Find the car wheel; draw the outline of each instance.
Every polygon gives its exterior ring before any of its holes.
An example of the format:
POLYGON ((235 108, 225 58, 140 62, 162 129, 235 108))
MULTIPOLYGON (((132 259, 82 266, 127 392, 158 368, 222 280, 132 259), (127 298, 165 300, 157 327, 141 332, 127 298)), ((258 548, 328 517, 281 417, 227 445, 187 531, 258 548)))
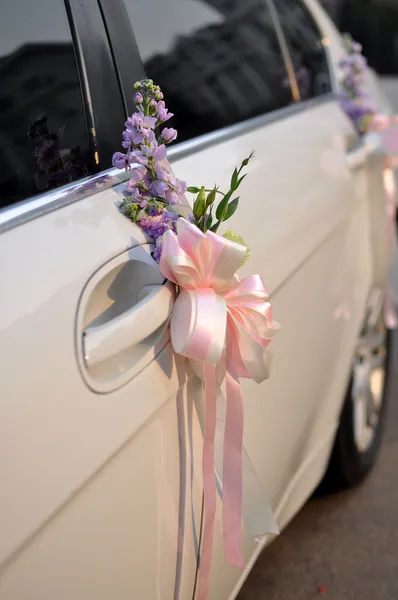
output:
POLYGON ((327 472, 319 488, 319 492, 328 493, 357 485, 368 475, 375 463, 378 456, 383 435, 388 396, 387 392, 388 386, 392 336, 391 331, 386 328, 382 319, 378 319, 378 323, 371 327, 367 327, 360 337, 353 359, 351 378, 341 415, 340 422, 327 472))

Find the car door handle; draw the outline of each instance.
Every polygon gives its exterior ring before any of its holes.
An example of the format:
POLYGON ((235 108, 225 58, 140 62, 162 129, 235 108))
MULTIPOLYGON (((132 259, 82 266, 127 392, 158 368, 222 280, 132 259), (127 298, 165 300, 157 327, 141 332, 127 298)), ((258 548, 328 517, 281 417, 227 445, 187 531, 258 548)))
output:
POLYGON ((83 348, 86 365, 90 368, 114 356, 127 349, 143 343, 148 339, 148 344, 151 344, 150 336, 166 323, 173 309, 175 294, 174 285, 168 282, 162 285, 149 285, 143 288, 140 293, 141 300, 131 308, 113 319, 101 325, 93 325, 86 328, 83 333, 83 348))
POLYGON ((367 134, 362 138, 360 145, 356 148, 346 153, 346 159, 347 165, 350 170, 357 170, 365 166, 369 158, 377 152, 380 148, 380 143, 377 135, 371 134, 367 134))

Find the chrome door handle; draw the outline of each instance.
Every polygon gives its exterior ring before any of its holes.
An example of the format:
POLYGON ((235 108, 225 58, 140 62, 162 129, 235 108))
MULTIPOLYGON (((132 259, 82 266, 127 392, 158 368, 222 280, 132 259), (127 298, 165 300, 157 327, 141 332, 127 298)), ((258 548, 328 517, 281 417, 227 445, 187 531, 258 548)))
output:
POLYGON ((346 153, 346 160, 348 168, 353 171, 361 168, 365 166, 369 158, 375 154, 380 150, 380 142, 378 136, 375 134, 366 134, 361 141, 358 147, 346 153))
POLYGON ((76 355, 82 376, 89 387, 97 393, 109 393, 121 387, 140 373, 160 354, 170 341, 170 336, 167 325, 172 312, 176 295, 176 286, 165 279, 152 255, 155 246, 148 244, 143 244, 134 247, 112 258, 98 269, 87 282, 80 296, 77 308, 75 332, 76 338, 76 355))
POLYGON ((142 343, 166 323, 173 309, 175 295, 174 286, 168 281, 165 285, 150 285, 140 291, 142 298, 137 304, 127 311, 104 324, 87 327, 83 333, 83 346, 86 365, 90 368, 112 357, 129 348, 142 343))

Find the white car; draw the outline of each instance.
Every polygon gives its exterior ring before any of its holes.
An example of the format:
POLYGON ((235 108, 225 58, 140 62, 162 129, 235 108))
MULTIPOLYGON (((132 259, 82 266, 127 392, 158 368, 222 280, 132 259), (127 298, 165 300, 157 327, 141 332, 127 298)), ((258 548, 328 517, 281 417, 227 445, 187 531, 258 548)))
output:
MULTIPOLYGON (((360 139, 339 104, 337 62, 344 52, 340 36, 316 0, 78 0, 13 0, 0 8, 0 268, 2 282, 0 300, 0 600, 193 600, 197 578, 202 510, 201 460, 203 441, 200 410, 203 385, 182 360, 173 355, 166 323, 172 307, 168 295, 147 296, 148 287, 165 285, 151 254, 151 241, 118 210, 121 186, 129 174, 110 168, 112 154, 119 149, 123 123, 132 109, 133 83, 147 74, 162 87, 180 136, 168 155, 176 174, 190 184, 227 187, 231 171, 254 149, 256 153, 242 188, 240 209, 230 224, 250 244, 251 258, 244 271, 261 274, 270 292, 275 318, 283 326, 272 345, 274 357, 271 379, 261 385, 242 380, 245 409, 244 447, 272 506, 279 529, 283 529, 322 481, 325 487, 351 486, 365 477, 375 461, 382 436, 390 338, 382 322, 387 260, 382 154, 373 140, 360 139)), ((243 548, 247 566, 243 572, 229 567, 225 561, 219 497, 215 534, 210 598, 216 600, 234 598, 268 539, 254 540, 244 533, 243 548)), ((380 92, 377 76, 368 70, 369 89, 381 111, 391 111, 380 92)))

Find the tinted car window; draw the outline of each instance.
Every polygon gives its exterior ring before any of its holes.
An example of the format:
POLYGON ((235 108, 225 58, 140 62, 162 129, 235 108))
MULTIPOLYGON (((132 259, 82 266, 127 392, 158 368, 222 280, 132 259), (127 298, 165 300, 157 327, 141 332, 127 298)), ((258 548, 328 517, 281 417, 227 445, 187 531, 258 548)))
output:
POLYGON ((24 0, 12 0, 12 2, 3 2, 0 11, 0 208, 36 194, 66 184, 89 174, 91 161, 88 135, 80 86, 70 29, 64 3, 60 0, 37 0, 31 3, 24 0))
POLYGON ((369 63, 379 74, 396 76, 398 72, 398 37, 397 33, 398 15, 398 3, 393 0, 380 1, 370 0, 366 2, 362 0, 350 0, 341 3, 337 21, 340 30, 349 32, 355 40, 363 45, 364 53, 369 63))
POLYGON ((280 49, 268 10, 263 0, 147 0, 143 3, 136 0, 125 0, 147 75, 161 86, 170 109, 176 115, 172 124, 179 130, 179 140, 186 140, 223 127, 285 106, 292 102, 292 95, 280 49))
POLYGON ((298 0, 278 0, 275 4, 290 53, 295 71, 301 100, 307 99, 322 95, 332 90, 331 81, 325 49, 320 33, 312 17, 302 3, 298 0))

